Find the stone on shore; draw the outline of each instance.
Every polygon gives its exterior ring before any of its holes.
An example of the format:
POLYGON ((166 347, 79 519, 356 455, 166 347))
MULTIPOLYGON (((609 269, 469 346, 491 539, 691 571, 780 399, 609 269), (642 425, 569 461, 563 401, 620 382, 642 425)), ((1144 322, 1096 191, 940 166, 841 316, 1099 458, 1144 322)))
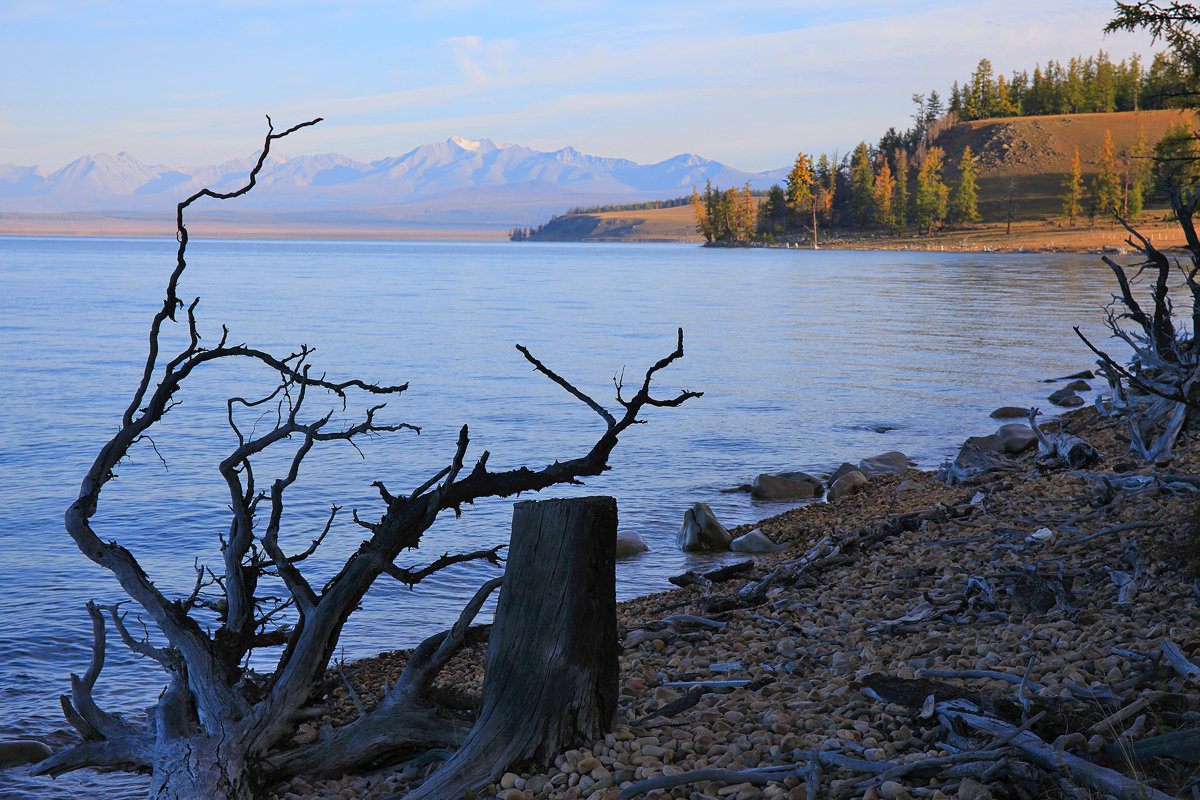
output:
POLYGON ((735 552, 750 553, 774 553, 785 549, 785 545, 777 545, 759 529, 756 528, 732 540, 729 549, 735 552))
POLYGON ((890 451, 882 454, 861 460, 859 464, 859 470, 868 477, 876 477, 885 475, 902 474, 908 470, 908 458, 900 451, 890 451))
POLYGON ((40 741, 32 740, 13 740, 11 741, 0 741, 0 768, 4 767, 33 764, 37 763, 49 757, 53 752, 50 747, 40 741))
POLYGON ((836 481, 847 473, 856 471, 861 472, 861 470, 858 466, 844 461, 833 473, 828 480, 828 486, 832 486, 836 481))
POLYGON ((834 481, 827 494, 827 501, 833 502, 844 496, 859 493, 869 485, 869 477, 860 470, 851 470, 842 475, 834 481))
POLYGON ((824 488, 820 480, 804 472, 795 472, 778 475, 759 474, 752 485, 750 493, 753 498, 763 500, 794 500, 818 497, 823 493, 824 488))
POLYGON ((997 435, 1003 442, 1003 448, 1000 452, 1008 454, 1016 454, 1022 452, 1037 443, 1037 437, 1029 426, 1021 423, 1010 423, 1000 427, 997 435))
POLYGON ((1006 453, 1004 439, 999 434, 991 434, 984 436, 974 436, 970 437, 965 441, 964 445, 973 445, 981 450, 998 453, 1006 453))
POLYGON ((1048 396, 1048 400, 1053 404, 1064 407, 1075 407, 1084 405, 1084 400, 1077 395, 1073 389, 1065 387, 1054 392, 1048 396))
POLYGON ((616 557, 621 557, 649 551, 650 549, 640 535, 630 532, 619 532, 616 538, 616 557))
POLYGON ((703 503, 696 503, 684 513, 684 519, 677 536, 677 544, 683 551, 727 550, 733 538, 729 531, 719 523, 709 506, 703 503))
POLYGON ((1027 418, 1030 409, 1010 406, 1004 406, 996 409, 991 412, 990 417, 997 419, 1008 419, 1027 418))

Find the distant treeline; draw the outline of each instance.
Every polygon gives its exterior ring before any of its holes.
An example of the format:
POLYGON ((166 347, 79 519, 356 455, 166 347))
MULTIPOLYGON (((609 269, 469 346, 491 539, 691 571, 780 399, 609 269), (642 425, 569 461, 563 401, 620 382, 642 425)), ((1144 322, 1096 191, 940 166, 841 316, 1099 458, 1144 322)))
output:
POLYGON ((687 205, 691 203, 691 197, 679 197, 666 200, 656 200, 634 203, 585 206, 577 206, 567 210, 566 215, 586 214, 673 208, 687 205))

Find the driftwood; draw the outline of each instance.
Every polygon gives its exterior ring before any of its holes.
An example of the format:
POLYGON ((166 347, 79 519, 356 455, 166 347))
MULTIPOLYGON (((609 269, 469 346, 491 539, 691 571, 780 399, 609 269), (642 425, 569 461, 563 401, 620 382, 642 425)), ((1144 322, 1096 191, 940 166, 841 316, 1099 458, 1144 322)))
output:
POLYGON ((962 701, 951 701, 937 706, 939 717, 947 724, 962 724, 980 732, 999 737, 1010 736, 1010 743, 1032 761, 1045 769, 1057 772, 1061 770, 1079 785, 1105 792, 1121 800, 1175 800, 1168 795, 1111 769, 1100 766, 1067 752, 1059 751, 1030 731, 1018 732, 1017 726, 980 714, 978 708, 962 701))
POLYGON ((1089 466, 1099 460, 1099 454, 1093 446, 1076 436, 1062 432, 1048 434, 1041 430, 1035 419, 1040 413, 1038 408, 1031 408, 1029 412, 1029 425, 1038 440, 1039 450, 1039 457, 1046 459, 1058 458, 1073 468, 1089 466))
POLYGON ((550 763, 559 752, 605 736, 616 712, 619 672, 616 627, 615 575, 616 503, 610 496, 567 500, 527 501, 515 505, 508 565, 490 638, 481 709, 476 724, 456 754, 407 798, 411 800, 439 800, 459 797, 499 778, 511 765, 520 762, 550 763))

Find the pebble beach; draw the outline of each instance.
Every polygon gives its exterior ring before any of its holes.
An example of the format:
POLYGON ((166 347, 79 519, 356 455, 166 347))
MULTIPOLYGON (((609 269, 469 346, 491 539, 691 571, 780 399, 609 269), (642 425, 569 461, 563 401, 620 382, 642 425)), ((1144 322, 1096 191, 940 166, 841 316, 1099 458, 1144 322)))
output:
MULTIPOLYGON (((1139 464, 1129 458, 1123 423, 1086 408, 1061 417, 1059 425, 1098 448, 1102 460, 1084 470, 1039 458, 1035 446, 968 484, 950 485, 923 470, 873 478, 859 493, 794 509, 754 525, 786 549, 761 556, 729 580, 709 581, 624 602, 617 610, 622 640, 620 705, 610 733, 558 756, 552 765, 519 765, 477 796, 507 800, 618 800, 632 797, 748 800, 752 798, 960 798, 1121 797, 1125 790, 1087 787, 1072 770, 1073 759, 1124 775, 1145 796, 1192 797, 1200 769, 1195 760, 1159 756, 1161 737, 1200 728, 1200 682, 1163 656, 1172 646, 1193 666, 1200 661, 1200 590, 1195 579, 1200 543, 1195 487, 1179 476, 1200 475, 1200 456, 1181 445, 1171 463, 1139 464), (1048 745, 1063 763, 1045 769, 1018 747, 1022 738, 990 736, 947 724, 933 704, 962 697, 1048 745), (643 791, 640 782, 674 776, 679 784, 643 791)), ((397 652, 349 665, 329 675, 323 717, 301 726, 297 741, 315 741, 322 726, 348 723, 359 714, 345 683, 367 710, 395 680, 407 654, 397 652)), ((362 775, 299 778, 274 790, 276 800, 399 798, 435 767, 399 762, 362 775)), ((441 695, 467 720, 481 690, 487 644, 480 640, 457 655, 438 680, 441 695)))

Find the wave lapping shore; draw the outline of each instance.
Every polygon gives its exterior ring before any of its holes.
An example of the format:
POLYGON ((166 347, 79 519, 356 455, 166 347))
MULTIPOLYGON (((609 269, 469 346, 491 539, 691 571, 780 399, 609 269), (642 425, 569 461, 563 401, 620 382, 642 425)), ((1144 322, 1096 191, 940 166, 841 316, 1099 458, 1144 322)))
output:
MULTIPOLYGON (((479 795, 506 800, 656 798, 903 798, 1166 797, 1189 794, 1200 759, 1200 632, 1200 591, 1194 577, 1200 556, 1196 497, 1199 452, 1183 449, 1169 465, 1139 465, 1128 459, 1123 424, 1086 409, 1062 417, 1064 430, 1087 440, 1103 454, 1099 464, 1085 471, 1039 460, 1035 450, 970 485, 949 486, 927 471, 877 478, 864 493, 794 509, 756 525, 787 550, 755 558, 752 568, 730 580, 677 589, 623 603, 618 612, 624 643, 620 705, 613 730, 603 740, 560 755, 551 769, 519 768, 479 795), (991 730, 970 720, 991 720, 991 730)), ((301 779, 275 789, 277 799, 399 797, 421 771, 389 768, 370 775, 301 779)), ((439 680, 443 696, 468 707, 481 690, 485 644, 479 643, 455 659, 439 680)), ((377 699, 405 661, 402 652, 355 664, 345 671, 365 705, 377 699)), ((339 725, 357 715, 339 676, 333 674, 328 685, 329 721, 339 725)), ((316 738, 319 722, 304 726, 298 736, 316 738)))

